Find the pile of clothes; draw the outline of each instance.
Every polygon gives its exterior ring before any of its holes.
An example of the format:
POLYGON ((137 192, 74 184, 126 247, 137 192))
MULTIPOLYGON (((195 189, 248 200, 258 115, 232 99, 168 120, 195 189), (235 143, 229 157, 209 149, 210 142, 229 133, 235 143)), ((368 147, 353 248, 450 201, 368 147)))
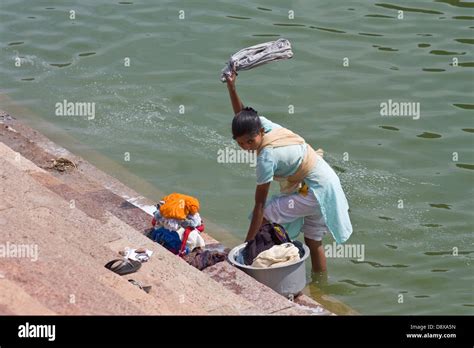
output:
POLYGON ((248 265, 259 268, 267 268, 286 265, 293 263, 301 259, 304 254, 304 249, 302 243, 298 241, 291 241, 283 226, 275 223, 267 223, 261 227, 255 238, 252 240, 248 241, 241 253, 237 257, 236 261, 242 264, 248 265))
POLYGON ((178 193, 173 193, 164 197, 157 205, 157 209, 152 220, 153 230, 151 234, 151 238, 175 254, 182 256, 188 254, 197 248, 201 248, 205 246, 204 240, 200 234, 205 228, 199 213, 199 201, 193 197, 178 193))

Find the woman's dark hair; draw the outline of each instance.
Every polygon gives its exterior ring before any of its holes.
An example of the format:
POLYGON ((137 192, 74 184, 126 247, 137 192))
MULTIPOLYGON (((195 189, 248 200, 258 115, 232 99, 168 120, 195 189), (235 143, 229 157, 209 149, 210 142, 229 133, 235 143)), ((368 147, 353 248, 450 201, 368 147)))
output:
POLYGON ((257 111, 250 107, 245 107, 233 118, 232 125, 232 129, 233 139, 247 134, 252 136, 257 135, 262 127, 262 124, 258 115, 257 111))

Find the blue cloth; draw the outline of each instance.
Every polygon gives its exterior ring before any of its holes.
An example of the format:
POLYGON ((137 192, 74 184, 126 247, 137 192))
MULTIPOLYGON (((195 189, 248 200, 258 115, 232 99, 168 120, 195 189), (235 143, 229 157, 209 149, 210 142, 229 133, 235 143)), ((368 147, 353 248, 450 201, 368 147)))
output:
MULTIPOLYGON (((319 203, 327 226, 337 243, 343 243, 348 240, 353 231, 348 212, 349 206, 338 177, 334 171, 323 158, 319 157, 316 165, 304 180, 304 181, 313 192, 319 203)), ((307 147, 305 143, 300 145, 293 145, 274 148, 267 147, 263 149, 257 157, 256 176, 257 174, 257 184, 264 184, 272 181, 274 176, 286 177, 295 173, 303 160, 307 147)), ((296 238, 299 233, 304 222, 304 216, 290 223, 283 225, 292 239, 296 238)), ((268 132, 275 128, 280 128, 281 126, 261 116, 260 119, 265 132, 268 132)))
MULTIPOLYGON (((178 254, 181 247, 182 242, 177 232, 169 230, 163 227, 157 228, 159 229, 154 229, 151 236, 154 241, 162 245, 167 249, 175 254, 178 254)), ((185 254, 189 254, 189 249, 190 248, 186 247, 185 254)))

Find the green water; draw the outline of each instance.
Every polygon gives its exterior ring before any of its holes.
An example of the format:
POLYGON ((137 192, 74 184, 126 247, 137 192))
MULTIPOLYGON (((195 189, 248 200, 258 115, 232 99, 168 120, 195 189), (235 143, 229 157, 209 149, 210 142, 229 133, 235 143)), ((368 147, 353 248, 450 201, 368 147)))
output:
POLYGON ((217 163, 217 150, 236 146, 229 135, 232 113, 225 85, 219 81, 220 70, 230 55, 240 48, 281 37, 291 40, 295 58, 240 73, 237 84, 243 103, 303 136, 312 146, 325 148, 327 161, 337 169, 349 200, 354 231, 349 243, 365 245, 365 258, 362 263, 350 258, 329 258, 329 281, 322 284, 311 284, 311 288, 337 298, 363 314, 473 314, 473 226, 474 102, 473 55, 474 3, 454 1, 294 1, 190 1, 41 1, 2 0, 0 10, 0 54, 1 94, 7 95, 18 105, 31 109, 34 116, 24 116, 54 140, 55 136, 41 120, 53 123, 82 144, 61 143, 77 153, 99 152, 165 192, 180 191, 200 198, 203 215, 243 240, 248 227, 247 216, 252 207, 255 184, 254 169, 245 164, 217 163), (380 116, 380 103, 389 101, 420 102, 421 118, 380 116), (96 118, 55 116, 55 102, 96 102, 96 118), (69 10, 75 10, 76 19, 71 20, 69 10), (288 19, 288 10, 294 11, 294 19, 288 19), (15 67, 15 57, 20 57, 20 67, 15 67), (344 57, 349 58, 349 66, 343 66, 344 57), (130 58, 129 68, 123 62, 126 57, 130 58), (294 105, 294 114, 289 113, 289 105, 294 105), (185 19, 178 19, 182 9, 185 19))

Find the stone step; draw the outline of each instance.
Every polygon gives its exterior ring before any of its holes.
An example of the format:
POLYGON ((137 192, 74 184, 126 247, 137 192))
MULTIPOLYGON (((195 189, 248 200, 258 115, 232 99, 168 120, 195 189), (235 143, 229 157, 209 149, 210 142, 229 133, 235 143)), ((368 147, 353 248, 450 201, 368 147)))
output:
POLYGON ((37 182, 30 174, 40 173, 47 174, 0 143, 0 175, 2 182, 2 204, 5 208, 0 213, 2 230, 0 242, 6 244, 32 244, 38 247, 39 257, 36 263, 26 258, 2 258, 0 268, 5 279, 20 285, 22 289, 51 310, 60 314, 214 314, 257 314, 261 312, 249 302, 227 290, 217 283, 112 215, 107 213, 99 219, 92 218, 79 209, 70 207, 69 203, 37 182), (125 277, 118 276, 103 267, 106 262, 117 257, 117 251, 125 246, 145 247, 154 251, 153 257, 136 273, 129 276, 153 287, 149 295, 130 284, 125 277))
MULTIPOLYGON (((37 183, 60 196, 69 206, 73 206, 85 216, 108 227, 101 232, 87 237, 95 244, 101 245, 114 252, 112 257, 116 257, 115 253, 125 247, 145 247, 154 250, 158 247, 161 253, 168 254, 172 259, 165 258, 168 263, 158 265, 165 268, 178 264, 188 267, 190 266, 141 234, 150 226, 151 217, 142 207, 149 207, 153 202, 141 196, 114 178, 104 173, 80 157, 74 155, 53 143, 43 136, 21 123, 13 123, 16 133, 0 131, 0 140, 5 141, 13 150, 13 158, 23 158, 23 154, 29 158, 32 166, 24 169, 37 183), (52 158, 65 157, 76 163, 77 168, 64 173, 49 169, 52 158), (20 155, 14 151, 20 151, 20 155)), ((305 309, 291 302, 249 277, 239 270, 235 269, 238 275, 236 282, 230 278, 212 276, 213 279, 229 292, 245 303, 238 308, 241 312, 266 313, 276 313, 294 308, 293 313, 308 314, 328 313, 316 302, 304 295, 297 298, 296 302, 304 303, 305 309), (248 290, 243 294, 236 291, 237 287, 227 285, 243 282, 248 290), (264 298, 272 298, 267 307, 261 305, 264 298), (313 313, 308 313, 307 306, 313 308, 313 313), (253 293, 259 296, 248 296, 253 293)), ((169 289, 163 285, 160 278, 141 270, 132 276, 146 285, 154 283, 161 299, 171 295, 169 289)), ((216 313, 220 311, 233 312, 236 308, 222 306, 207 306, 203 303, 206 313, 216 313)), ((178 303, 185 302, 188 295, 181 292, 175 294, 171 291, 178 303)), ((206 220, 206 231, 217 231, 219 227, 206 220)), ((206 243, 219 243, 209 235, 205 235, 206 243)), ((236 239, 228 238, 226 245, 236 244, 236 239)), ((234 268, 229 264, 223 263, 217 267, 234 268)), ((91 242, 80 240, 80 245, 91 245, 91 242)), ((190 313, 191 309, 187 308, 183 313, 190 313)), ((193 286, 185 282, 181 286, 193 286)), ((229 277, 229 272, 222 272, 229 277)), ((74 243, 73 239, 67 243, 74 243)), ((213 299, 208 299, 211 304, 213 299)))

